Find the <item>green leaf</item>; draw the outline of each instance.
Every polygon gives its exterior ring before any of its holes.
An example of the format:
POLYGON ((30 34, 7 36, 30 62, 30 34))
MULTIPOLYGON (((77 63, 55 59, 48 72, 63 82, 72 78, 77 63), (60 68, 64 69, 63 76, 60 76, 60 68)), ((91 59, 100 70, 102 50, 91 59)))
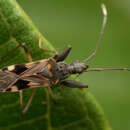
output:
MULTIPOLYGON (((102 110, 94 98, 86 89, 82 90, 78 89, 72 89, 57 85, 58 86, 52 86, 55 95, 57 100, 57 105, 53 105, 53 104, 48 93, 47 88, 37 88, 35 97, 28 112, 24 116, 21 112, 19 101, 19 93, 0 93, 0 130, 13 129, 13 130, 18 129, 23 129, 54 130, 73 130, 71 129, 80 130, 111 130, 111 129, 106 119, 102 110), (43 100, 45 102, 51 102, 46 104, 42 104, 43 100)), ((41 51, 38 46, 38 42, 40 33, 38 31, 31 21, 18 4, 15 0, 0 0, 0 55, 1 57, 7 54, 7 52, 14 48, 21 43, 25 42, 29 49, 34 60, 38 60, 43 58, 47 58, 53 55, 49 53, 41 51)), ((20 46, 17 50, 10 54, 1 61, 1 67, 6 66, 13 64, 18 64, 22 63, 27 62, 27 59, 24 50, 20 46)), ((23 96, 24 100, 24 104, 26 103, 32 91, 31 89, 24 91, 23 96)), ((53 49, 50 43, 43 37, 42 42, 45 48, 53 49)))

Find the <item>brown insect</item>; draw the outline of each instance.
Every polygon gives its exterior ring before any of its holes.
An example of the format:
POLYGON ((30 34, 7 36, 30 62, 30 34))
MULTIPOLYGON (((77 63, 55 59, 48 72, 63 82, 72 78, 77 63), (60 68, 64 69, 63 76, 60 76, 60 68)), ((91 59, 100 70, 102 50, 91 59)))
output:
MULTIPOLYGON (((40 87, 40 86, 44 87, 48 87, 48 89, 53 100, 56 102, 56 100, 51 90, 50 86, 54 85, 58 83, 62 84, 67 87, 82 88, 87 88, 88 86, 74 80, 66 80, 70 75, 75 74, 80 74, 84 72, 93 71, 115 70, 130 70, 129 68, 88 68, 88 65, 86 65, 86 61, 87 62, 93 58, 96 54, 101 42, 102 37, 106 23, 107 19, 107 11, 104 5, 105 4, 102 4, 102 8, 104 16, 102 27, 100 35, 95 51, 86 59, 82 62, 77 61, 69 65, 64 62, 65 59, 68 55, 72 47, 69 45, 64 51, 59 54, 57 54, 52 58, 37 61, 33 62, 31 56, 27 47, 25 44, 21 44, 13 50, 13 51, 19 47, 22 46, 24 49, 30 62, 31 63, 12 65, 7 67, 0 70, 0 91, 3 92, 15 92, 19 91, 20 93, 20 103, 22 106, 22 91, 23 89, 40 87)), ((28 109, 31 103, 34 96, 35 91, 34 88, 31 96, 27 104, 23 110, 24 114, 28 109)), ((49 50, 41 47, 41 39, 40 37, 39 43, 39 47, 44 50, 49 51, 51 50, 49 50)))

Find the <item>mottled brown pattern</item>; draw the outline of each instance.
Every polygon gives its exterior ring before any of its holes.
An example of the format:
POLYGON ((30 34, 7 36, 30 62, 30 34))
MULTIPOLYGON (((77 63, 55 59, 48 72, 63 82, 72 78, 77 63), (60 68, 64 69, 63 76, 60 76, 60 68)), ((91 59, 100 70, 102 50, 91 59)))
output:
POLYGON ((49 59, 44 59, 46 60, 42 60, 35 62, 28 63, 26 64, 22 64, 12 65, 2 69, 0 72, 0 91, 3 92, 16 92, 23 89, 36 87, 43 86, 50 86, 51 84, 50 80, 42 76, 37 74, 39 72, 45 67, 46 64, 47 66, 48 60, 49 59))
POLYGON ((12 84, 16 82, 20 77, 16 75, 14 75, 10 73, 2 71, 0 71, 0 91, 5 91, 5 89, 10 88, 8 87, 12 86, 12 84))

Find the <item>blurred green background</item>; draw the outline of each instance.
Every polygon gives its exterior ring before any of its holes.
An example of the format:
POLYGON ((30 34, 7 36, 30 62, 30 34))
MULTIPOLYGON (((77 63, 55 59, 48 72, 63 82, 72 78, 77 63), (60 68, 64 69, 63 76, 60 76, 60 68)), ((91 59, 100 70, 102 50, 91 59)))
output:
MULTIPOLYGON (((97 0, 63 0, 27 0, 17 0, 31 18, 36 26, 40 31, 52 44, 59 51, 66 47, 70 43, 73 47, 72 51, 71 53, 66 61, 71 64, 74 60, 80 59, 81 61, 91 54, 95 48, 101 27, 102 19, 103 18, 100 7, 101 1, 97 0)), ((89 85, 89 90, 96 98, 104 110, 107 118, 108 119, 113 130, 130 130, 130 102, 129 104, 130 96, 130 72, 124 72, 114 71, 112 72, 91 72, 85 73, 79 77, 82 82, 89 85)), ((107 7, 108 11, 108 21, 101 46, 95 58, 88 63, 90 67, 130 67, 130 61, 129 59, 130 53, 130 1, 128 0, 120 1, 122 0, 108 0, 104 1, 107 7)))

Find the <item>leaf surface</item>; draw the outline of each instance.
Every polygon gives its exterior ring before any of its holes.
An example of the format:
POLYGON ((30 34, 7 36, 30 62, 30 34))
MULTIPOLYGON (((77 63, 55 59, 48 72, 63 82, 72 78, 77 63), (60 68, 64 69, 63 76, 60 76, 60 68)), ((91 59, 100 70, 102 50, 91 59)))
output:
MULTIPOLYGON (((82 90, 78 89, 71 89, 59 85, 55 86, 52 86, 55 95, 58 103, 54 106, 50 98, 47 88, 37 88, 35 97, 28 112, 25 115, 21 114, 21 110, 19 102, 19 93, 0 93, 0 130, 8 130, 12 129, 13 130, 17 129, 21 130, 23 129, 54 130, 73 130, 71 129, 80 130, 111 130, 111 129, 106 119, 102 110, 98 104, 95 99, 86 89, 82 90), (40 103, 44 101, 44 104, 40 103)), ((39 36, 40 34, 29 18, 15 0, 0 0, 0 56, 2 57, 8 53, 9 51, 17 46, 21 43, 26 43, 30 51, 34 61, 52 56, 52 54, 47 52, 43 52, 43 51, 39 49, 38 44, 39 36)), ((14 64, 18 64, 28 62, 27 58, 24 51, 22 46, 15 51, 4 58, 0 59, 1 63, 0 66, 1 68, 10 65, 14 64)), ((32 91, 30 88, 29 90, 25 90, 23 94, 24 103, 25 105, 32 91)), ((50 43, 43 37, 42 44, 45 48, 54 49, 50 43)))

